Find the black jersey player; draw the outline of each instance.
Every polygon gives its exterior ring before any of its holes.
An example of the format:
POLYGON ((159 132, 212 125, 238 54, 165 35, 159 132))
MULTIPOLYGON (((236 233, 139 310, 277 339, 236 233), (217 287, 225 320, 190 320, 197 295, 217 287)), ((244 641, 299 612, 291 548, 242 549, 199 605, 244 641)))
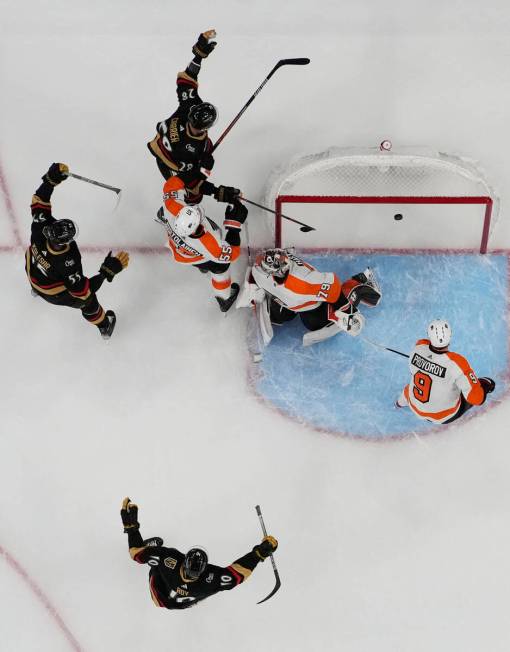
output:
POLYGON ((212 195, 219 201, 233 202, 240 194, 240 190, 227 186, 216 186, 207 180, 207 176, 202 172, 202 168, 210 172, 215 164, 212 154, 213 145, 208 135, 208 129, 214 125, 217 119, 217 111, 214 105, 203 101, 198 93, 198 75, 202 62, 215 48, 216 30, 208 30, 200 35, 192 50, 194 57, 185 70, 177 74, 177 94, 179 106, 169 118, 158 123, 156 127, 157 133, 154 139, 147 144, 149 151, 155 156, 158 167, 165 181, 175 174, 182 179, 186 192, 186 203, 195 204, 201 201, 203 195, 212 195))
POLYGON ((149 584, 151 596, 156 606, 171 609, 183 609, 191 607, 204 599, 221 591, 233 589, 248 578, 259 562, 263 561, 276 550, 278 543, 274 537, 267 536, 249 552, 225 567, 210 564, 205 549, 198 547, 192 548, 185 554, 174 548, 164 546, 162 538, 156 537, 144 541, 140 533, 138 519, 138 507, 128 497, 122 502, 121 514, 124 530, 128 535, 129 552, 135 562, 150 565, 149 584))
POLYGON ((71 219, 57 219, 52 215, 51 198, 54 187, 66 179, 69 171, 68 166, 62 163, 53 163, 46 174, 42 177, 42 182, 32 198, 31 209, 32 214, 31 243, 25 253, 25 269, 34 294, 53 304, 80 309, 84 318, 99 329, 102 336, 107 340, 111 335, 115 325, 115 313, 111 310, 105 311, 99 303, 96 294, 105 279, 111 282, 114 276, 128 266, 129 258, 127 252, 122 251, 113 256, 109 253, 106 257, 98 273, 89 279, 83 272, 80 251, 74 239, 77 232, 76 226, 71 219))

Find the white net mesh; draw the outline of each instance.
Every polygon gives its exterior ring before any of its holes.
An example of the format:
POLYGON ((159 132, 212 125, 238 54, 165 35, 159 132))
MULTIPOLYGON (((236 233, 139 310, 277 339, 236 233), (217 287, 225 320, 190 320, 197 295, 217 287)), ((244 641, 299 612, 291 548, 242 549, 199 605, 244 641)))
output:
MULTIPOLYGON (((443 197, 491 197, 493 201, 491 232, 495 226, 499 212, 499 203, 496 193, 487 181, 483 172, 474 161, 424 148, 395 148, 388 152, 375 148, 332 148, 324 152, 297 158, 273 172, 268 183, 264 198, 265 205, 273 207, 277 195, 380 196, 443 197)), ((338 247, 479 248, 481 243, 485 209, 485 205, 395 205, 287 204, 282 208, 284 213, 317 227, 317 231, 306 236, 293 226, 283 221, 284 244, 293 244, 297 246, 338 247), (397 214, 402 214, 404 219, 396 225, 390 221, 397 214)))

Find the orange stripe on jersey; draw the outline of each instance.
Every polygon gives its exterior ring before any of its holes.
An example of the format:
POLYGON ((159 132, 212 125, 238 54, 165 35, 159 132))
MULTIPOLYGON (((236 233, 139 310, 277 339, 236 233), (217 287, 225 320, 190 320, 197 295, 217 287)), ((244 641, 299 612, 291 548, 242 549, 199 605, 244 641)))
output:
POLYGON ((460 368, 469 382, 471 389, 469 393, 466 397, 466 400, 473 405, 481 405, 483 402, 485 397, 485 393, 480 384, 474 372, 471 368, 467 360, 461 355, 454 352, 446 351, 445 354, 448 358, 455 362, 460 368))
POLYGON ((289 274, 284 284, 285 288, 297 294, 306 295, 315 295, 318 299, 322 298, 330 303, 334 303, 339 298, 340 292, 342 287, 336 275, 334 275, 334 281, 326 291, 323 286, 327 284, 310 283, 306 281, 289 274))
POLYGON ((177 248, 173 241, 169 238, 168 242, 173 254, 175 261, 177 262, 189 264, 195 264, 200 262, 204 260, 204 256, 200 255, 196 256, 192 255, 181 254, 181 253, 177 248))
POLYGON ((175 217, 184 206, 182 202, 177 201, 177 193, 185 188, 184 182, 178 176, 173 176, 166 181, 163 187, 163 197, 166 209, 175 217))
POLYGON ((430 340, 426 339, 421 339, 416 342, 416 346, 421 345, 430 345, 430 340))
POLYGON ((441 421, 447 417, 452 415, 456 413, 460 407, 461 403, 461 399, 459 398, 456 404, 451 408, 437 412, 427 412, 419 410, 415 405, 411 402, 409 394, 409 387, 407 384, 404 390, 404 394, 408 402, 409 407, 418 415, 432 420, 441 421))
POLYGON ((226 289, 230 287, 231 283, 230 279, 223 281, 218 281, 214 279, 214 277, 213 276, 211 280, 213 287, 217 290, 222 290, 226 289))

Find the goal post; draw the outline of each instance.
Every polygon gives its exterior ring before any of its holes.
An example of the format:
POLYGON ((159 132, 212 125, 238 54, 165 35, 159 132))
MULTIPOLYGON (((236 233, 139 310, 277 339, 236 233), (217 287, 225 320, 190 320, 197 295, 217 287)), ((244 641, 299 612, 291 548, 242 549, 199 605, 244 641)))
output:
POLYGON ((389 151, 376 148, 332 148, 324 152, 297 158, 272 173, 264 200, 275 204, 274 242, 276 246, 296 246, 300 248, 335 249, 428 250, 458 250, 486 252, 490 235, 496 223, 499 211, 499 199, 477 163, 468 159, 442 153, 426 148, 400 148, 389 151), (317 230, 305 235, 282 218, 287 204, 292 205, 286 212, 317 230))

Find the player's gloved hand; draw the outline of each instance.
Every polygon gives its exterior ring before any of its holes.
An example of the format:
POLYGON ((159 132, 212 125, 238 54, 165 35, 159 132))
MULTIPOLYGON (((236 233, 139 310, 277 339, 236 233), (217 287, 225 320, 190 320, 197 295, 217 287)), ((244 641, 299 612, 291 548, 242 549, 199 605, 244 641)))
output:
POLYGON ((207 58, 217 45, 217 41, 212 40, 216 38, 216 31, 212 29, 200 34, 197 41, 192 49, 193 54, 201 58, 207 58))
POLYGON ((238 201, 237 201, 227 207, 225 213, 224 227, 227 228, 241 229, 242 223, 243 225, 248 214, 248 211, 245 205, 238 201))
POLYGON ((253 552, 263 561, 271 554, 276 551, 278 546, 278 542, 273 536, 267 535, 269 536, 265 536, 261 543, 253 547, 253 552))
POLYGON ((211 153, 206 153, 202 156, 200 164, 201 166, 202 167, 209 171, 213 169, 215 162, 215 160, 211 153))
POLYGON ((339 309, 334 314, 334 320, 337 324, 339 329, 344 331, 354 337, 358 336, 363 328, 365 323, 365 319, 363 315, 358 312, 351 314, 344 312, 339 309))
POLYGON ((213 194, 214 198, 219 202, 234 203, 239 200, 242 195, 241 191, 237 188, 221 185, 216 187, 213 194))
POLYGON ((69 168, 66 164, 62 163, 53 163, 48 170, 48 172, 42 177, 43 181, 47 181, 53 185, 57 185, 67 178, 69 174, 69 168))
POLYGON ((129 497, 126 497, 123 501, 121 511, 120 513, 125 533, 139 529, 140 525, 138 521, 138 507, 136 504, 132 503, 129 497))
POLYGON ((111 256, 112 252, 111 250, 104 260, 100 268, 100 272, 105 276, 108 282, 111 282, 116 274, 120 273, 123 269, 127 267, 129 263, 129 255, 127 252, 123 251, 118 252, 115 256, 111 256))
POLYGON ((480 384, 482 387, 486 395, 493 392, 495 390, 496 384, 494 380, 489 377, 480 377, 479 380, 480 384))

